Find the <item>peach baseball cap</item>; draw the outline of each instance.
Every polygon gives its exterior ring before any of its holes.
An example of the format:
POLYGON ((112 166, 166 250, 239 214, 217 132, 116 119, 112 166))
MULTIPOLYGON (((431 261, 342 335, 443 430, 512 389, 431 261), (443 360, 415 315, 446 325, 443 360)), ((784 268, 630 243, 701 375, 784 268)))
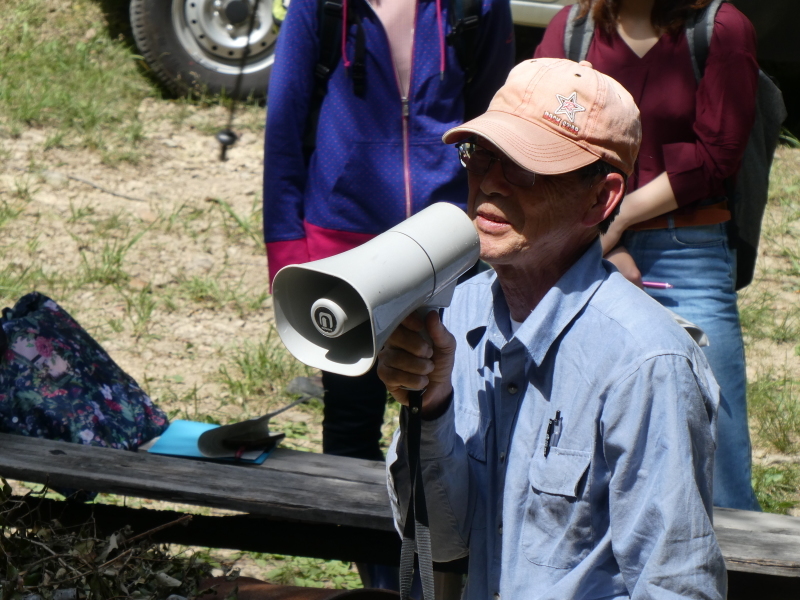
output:
POLYGON ((446 132, 442 138, 445 143, 456 143, 476 134, 491 142, 522 167, 540 174, 560 174, 572 171, 601 159, 630 175, 639 150, 641 135, 639 111, 631 95, 615 80, 593 69, 586 63, 579 64, 569 60, 540 58, 524 61, 512 69, 504 85, 498 90, 484 114, 446 132))

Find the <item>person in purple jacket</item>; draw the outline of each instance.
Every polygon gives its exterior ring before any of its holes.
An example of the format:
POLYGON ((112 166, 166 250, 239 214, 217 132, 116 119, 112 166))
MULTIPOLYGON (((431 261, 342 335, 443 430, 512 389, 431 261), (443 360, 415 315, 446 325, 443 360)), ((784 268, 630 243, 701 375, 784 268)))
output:
MULTIPOLYGON (((264 230, 271 282, 280 267, 328 257, 362 244, 436 201, 449 201, 464 208, 467 195, 466 175, 456 156, 440 143, 442 133, 484 110, 513 65, 513 31, 508 0, 483 0, 476 37, 474 75, 468 85, 454 46, 447 41, 452 28, 449 11, 464 0, 445 2, 438 0, 349 0, 342 5, 347 31, 320 106, 314 150, 310 157, 304 156, 304 140, 316 85, 315 70, 321 59, 318 0, 293 0, 281 29, 269 87, 263 204, 264 230), (354 91, 355 65, 363 62, 362 90, 354 91)), ((379 443, 386 399, 385 388, 373 371, 356 380, 324 372, 325 410, 323 429, 323 452, 383 461, 379 443)))

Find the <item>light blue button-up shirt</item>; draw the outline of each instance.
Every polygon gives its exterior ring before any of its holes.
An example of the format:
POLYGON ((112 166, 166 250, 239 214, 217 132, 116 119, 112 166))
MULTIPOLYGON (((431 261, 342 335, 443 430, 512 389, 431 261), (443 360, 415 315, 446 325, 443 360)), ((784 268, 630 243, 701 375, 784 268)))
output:
MULTIPOLYGON (((627 281, 602 259, 598 242, 558 281, 513 336, 508 308, 494 273, 485 273, 459 286, 443 320, 458 342, 453 380, 454 400, 445 416, 423 423, 421 454, 435 561, 449 561, 469 554, 468 600, 498 598, 510 600, 726 598, 726 571, 710 518, 718 388, 701 350, 655 301, 627 281), (559 410, 546 453, 548 426, 559 410)), ((398 430, 388 458, 389 488, 399 532, 410 492, 403 435, 398 430)))

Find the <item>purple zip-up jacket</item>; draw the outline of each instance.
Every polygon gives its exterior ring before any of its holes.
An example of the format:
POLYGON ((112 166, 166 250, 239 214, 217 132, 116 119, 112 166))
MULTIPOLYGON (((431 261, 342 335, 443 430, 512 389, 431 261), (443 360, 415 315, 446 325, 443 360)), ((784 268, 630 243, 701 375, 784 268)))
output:
MULTIPOLYGON (((421 0, 417 2, 409 95, 405 104, 400 92, 387 37, 383 25, 366 0, 348 0, 348 11, 360 15, 366 42, 366 92, 361 98, 356 95, 341 58, 328 81, 328 90, 321 107, 315 151, 306 167, 303 155, 303 138, 315 83, 314 71, 319 58, 317 0, 293 0, 281 30, 269 87, 263 203, 264 230, 271 280, 283 265, 320 259, 357 246, 435 202, 447 200, 464 208, 467 196, 466 175, 453 148, 442 143, 443 132, 484 111, 513 64, 513 31, 508 0, 484 0, 476 54, 478 68, 465 103, 465 76, 452 46, 444 44, 445 68, 442 79, 440 69, 442 36, 450 32, 447 0, 441 2, 443 33, 437 27, 437 1, 421 0)), ((346 46, 347 57, 354 60, 356 25, 349 25, 346 46)))

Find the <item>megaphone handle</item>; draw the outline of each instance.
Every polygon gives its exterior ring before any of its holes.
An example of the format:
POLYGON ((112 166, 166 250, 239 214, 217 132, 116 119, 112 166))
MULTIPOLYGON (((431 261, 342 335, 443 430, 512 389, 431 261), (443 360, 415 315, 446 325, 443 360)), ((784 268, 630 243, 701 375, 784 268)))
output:
MULTIPOLYGON (((436 307, 426 306, 418 307, 415 312, 419 315, 423 322, 425 324, 427 316, 430 312, 438 312, 438 309, 436 307)), ((427 326, 424 326, 422 330, 421 329, 419 333, 427 343, 433 346, 433 342, 427 330, 427 326)))

